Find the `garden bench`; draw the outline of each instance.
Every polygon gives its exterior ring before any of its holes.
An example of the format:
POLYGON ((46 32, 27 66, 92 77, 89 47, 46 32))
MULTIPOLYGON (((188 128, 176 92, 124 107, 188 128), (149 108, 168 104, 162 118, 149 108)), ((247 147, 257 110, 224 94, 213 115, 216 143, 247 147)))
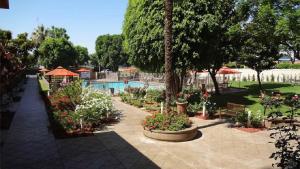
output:
POLYGON ((233 117, 237 115, 237 114, 245 111, 245 105, 238 104, 234 103, 227 103, 226 107, 224 108, 226 109, 221 109, 220 107, 219 114, 219 118, 221 118, 221 116, 226 115, 224 116, 229 116, 233 117))

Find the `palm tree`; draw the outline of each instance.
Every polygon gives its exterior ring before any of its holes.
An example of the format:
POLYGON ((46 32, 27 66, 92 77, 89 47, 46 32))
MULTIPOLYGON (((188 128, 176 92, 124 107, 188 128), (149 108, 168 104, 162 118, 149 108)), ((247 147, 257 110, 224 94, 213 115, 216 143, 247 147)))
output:
POLYGON ((38 26, 32 34, 31 40, 32 39, 36 47, 39 47, 42 42, 44 41, 48 34, 48 30, 43 26, 45 25, 40 25, 42 26, 38 26))
POLYGON ((172 67, 172 61, 173 57, 172 52, 172 24, 173 4, 173 0, 165 0, 165 6, 164 10, 165 10, 164 30, 164 36, 165 56, 165 75, 166 95, 166 111, 169 112, 170 112, 171 109, 170 108, 172 93, 172 76, 173 72, 172 67))

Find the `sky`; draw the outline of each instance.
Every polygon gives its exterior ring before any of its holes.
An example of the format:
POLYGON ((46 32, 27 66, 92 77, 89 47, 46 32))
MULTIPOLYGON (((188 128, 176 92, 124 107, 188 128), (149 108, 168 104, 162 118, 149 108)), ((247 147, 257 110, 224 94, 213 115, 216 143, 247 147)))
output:
POLYGON ((120 34, 122 31, 122 26, 128 1, 126 0, 9 0, 10 4, 10 9, 0 9, 0 29, 9 30, 13 33, 13 37, 20 33, 27 32, 31 34, 37 26, 42 24, 47 27, 55 26, 58 27, 62 27, 66 29, 71 41, 76 45, 80 45, 88 48, 90 54, 95 52, 95 43, 96 39, 99 35, 110 34, 120 34))

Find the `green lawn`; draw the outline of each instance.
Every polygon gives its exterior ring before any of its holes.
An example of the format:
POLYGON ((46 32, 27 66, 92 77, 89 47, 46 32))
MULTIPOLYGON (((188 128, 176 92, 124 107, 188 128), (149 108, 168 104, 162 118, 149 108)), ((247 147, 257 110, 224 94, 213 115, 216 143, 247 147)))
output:
MULTIPOLYGON (((263 112, 263 108, 259 102, 260 100, 259 95, 260 95, 257 82, 240 82, 240 84, 237 82, 232 82, 231 87, 242 88, 246 89, 246 91, 244 92, 239 93, 225 94, 218 96, 213 96, 213 100, 220 106, 225 106, 227 102, 232 102, 234 103, 246 105, 249 110, 254 111, 254 112, 259 111, 263 112)), ((300 86, 295 86, 291 84, 283 83, 263 83, 263 88, 266 90, 267 94, 271 94, 272 91, 279 91, 282 93, 283 97, 292 94, 300 94, 300 86)), ((279 109, 283 112, 287 111, 288 107, 284 106, 279 109)))
POLYGON ((42 92, 48 92, 50 90, 49 85, 45 80, 46 79, 39 79, 39 82, 41 89, 42 92))

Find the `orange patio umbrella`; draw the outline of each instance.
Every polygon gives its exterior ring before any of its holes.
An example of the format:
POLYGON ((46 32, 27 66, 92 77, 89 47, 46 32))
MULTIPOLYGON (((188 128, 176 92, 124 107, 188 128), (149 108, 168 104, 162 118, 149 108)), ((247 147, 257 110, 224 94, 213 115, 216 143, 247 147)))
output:
POLYGON ((90 72, 90 70, 85 68, 80 68, 82 69, 77 70, 77 72, 90 72))
POLYGON ((228 74, 237 74, 242 73, 238 71, 224 66, 225 67, 220 68, 218 72, 216 73, 221 74, 225 74, 223 75, 228 74))
POLYGON ((125 68, 121 68, 120 71, 123 72, 133 73, 137 72, 137 68, 133 67, 129 67, 125 68))
POLYGON ((45 75, 52 76, 79 76, 79 74, 72 72, 60 66, 55 69, 45 74, 45 75))

